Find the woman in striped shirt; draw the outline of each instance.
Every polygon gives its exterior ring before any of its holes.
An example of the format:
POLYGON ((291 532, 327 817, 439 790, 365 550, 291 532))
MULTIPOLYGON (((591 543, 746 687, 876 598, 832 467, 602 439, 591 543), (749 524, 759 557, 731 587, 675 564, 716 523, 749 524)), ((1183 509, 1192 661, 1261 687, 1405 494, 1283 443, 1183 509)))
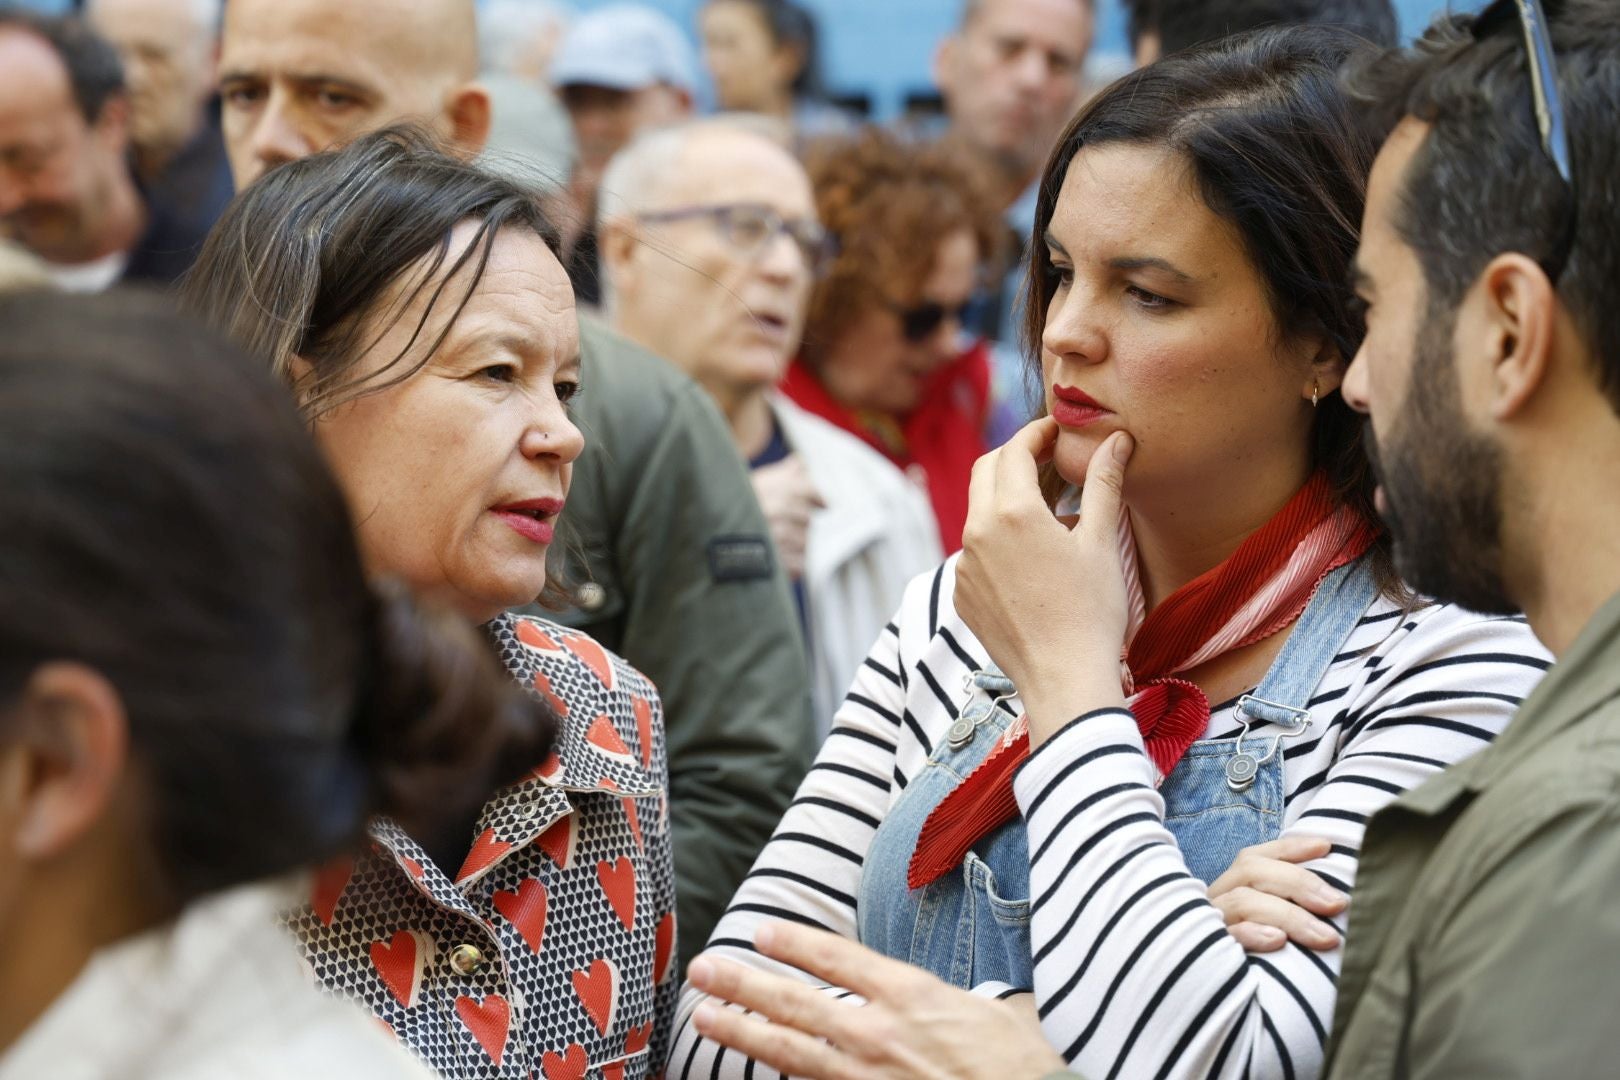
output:
MULTIPOLYGON (((1330 894, 1351 890, 1365 817, 1399 793, 1478 749, 1498 732, 1547 664, 1522 620, 1487 618, 1413 598, 1393 575, 1387 537, 1373 523, 1374 486, 1356 421, 1334 391, 1361 332, 1344 292, 1373 144, 1359 131, 1335 78, 1356 39, 1323 30, 1267 31, 1166 60, 1114 84, 1075 118, 1046 170, 1033 245, 1028 331, 1051 413, 977 468, 965 555, 913 584, 855 683, 816 765, 710 942, 712 954, 771 969, 751 944, 757 926, 773 917, 826 927, 984 995, 1032 994, 1046 1038, 1086 1076, 1310 1076, 1319 1072, 1340 953, 1293 943, 1265 955, 1244 950, 1208 891, 1242 849, 1280 837, 1322 836, 1326 852, 1307 866, 1330 894), (1088 478, 1074 528, 1057 493, 1088 478)), ((767 1069, 707 1038, 693 1017, 704 996, 689 987, 678 1010, 671 1076, 763 1075, 767 1069)))

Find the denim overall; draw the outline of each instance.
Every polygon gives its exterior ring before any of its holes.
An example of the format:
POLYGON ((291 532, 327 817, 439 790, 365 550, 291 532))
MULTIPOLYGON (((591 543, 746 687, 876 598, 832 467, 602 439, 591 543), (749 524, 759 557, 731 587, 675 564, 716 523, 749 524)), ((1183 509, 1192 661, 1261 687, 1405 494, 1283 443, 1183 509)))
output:
MULTIPOLYGON (((876 832, 865 862, 856 908, 860 941, 880 952, 916 965, 963 989, 993 981, 1020 988, 1033 987, 1033 966, 1029 928, 1029 856, 1024 822, 1017 816, 977 843, 957 870, 916 891, 908 888, 907 870, 926 816, 990 753, 1015 715, 1000 704, 1017 695, 1012 683, 993 666, 968 676, 969 698, 923 770, 913 779, 876 832)), ((1195 742, 1158 789, 1165 805, 1165 825, 1175 837, 1192 874, 1208 884, 1226 870, 1243 848, 1278 837, 1284 810, 1283 741, 1307 734, 1312 723, 1304 705, 1378 591, 1365 558, 1332 572, 1322 583, 1260 685, 1236 706, 1245 726, 1236 738, 1195 742)))

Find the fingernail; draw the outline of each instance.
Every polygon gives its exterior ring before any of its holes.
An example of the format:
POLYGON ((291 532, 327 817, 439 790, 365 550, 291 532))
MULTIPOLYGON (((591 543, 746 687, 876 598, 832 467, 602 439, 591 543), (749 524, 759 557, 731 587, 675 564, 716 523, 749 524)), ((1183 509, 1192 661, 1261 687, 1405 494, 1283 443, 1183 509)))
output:
POLYGON ((1272 927, 1261 927, 1259 932, 1262 939, 1267 942, 1275 942, 1284 937, 1284 933, 1280 930, 1272 927))
POLYGON ((717 1007, 709 1002, 704 1002, 698 1006, 693 1015, 693 1022, 700 1030, 709 1026, 717 1015, 717 1007))
POLYGON ((1333 928, 1323 923, 1317 923, 1313 928, 1314 933, 1317 940, 1327 943, 1338 941, 1338 934, 1333 928))
POLYGON ((687 968, 687 977, 692 983, 700 988, 705 988, 713 974, 713 967, 712 962, 700 957, 693 960, 687 968))
POLYGON ((1129 459, 1133 444, 1130 436, 1124 433, 1114 436, 1114 442, 1112 453, 1116 461, 1121 464, 1125 464, 1129 459))
POLYGON ((1322 903, 1338 905, 1345 903, 1348 898, 1338 890, 1325 885, 1318 885, 1313 888, 1313 893, 1322 903))

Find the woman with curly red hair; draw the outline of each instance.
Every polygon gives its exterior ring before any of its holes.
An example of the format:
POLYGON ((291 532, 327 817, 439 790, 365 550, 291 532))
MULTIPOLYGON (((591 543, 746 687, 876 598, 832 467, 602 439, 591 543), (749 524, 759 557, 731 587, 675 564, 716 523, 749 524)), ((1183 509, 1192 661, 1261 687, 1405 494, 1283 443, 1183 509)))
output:
POLYGON ((979 287, 981 265, 993 255, 998 235, 994 212, 970 166, 944 146, 909 143, 876 129, 816 147, 808 161, 820 221, 839 239, 840 254, 813 295, 800 356, 789 370, 782 389, 799 405, 867 441, 928 489, 946 552, 960 549, 972 463, 987 449, 983 434, 990 410, 990 361, 986 343, 967 336, 961 317, 979 287))

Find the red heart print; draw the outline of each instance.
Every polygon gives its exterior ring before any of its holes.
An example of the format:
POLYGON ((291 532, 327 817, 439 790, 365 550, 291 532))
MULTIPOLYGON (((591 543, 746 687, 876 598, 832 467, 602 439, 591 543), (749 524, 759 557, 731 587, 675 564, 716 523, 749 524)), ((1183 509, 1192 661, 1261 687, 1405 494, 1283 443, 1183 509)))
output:
POLYGON ((542 1067, 546 1080, 583 1080, 588 1067, 588 1060, 583 1047, 578 1044, 572 1044, 566 1048, 565 1055, 560 1055, 549 1051, 544 1053, 542 1059, 542 1067))
POLYGON ((564 646, 595 673, 604 686, 611 690, 614 686, 612 664, 605 650, 594 639, 581 635, 565 638, 564 646))
POLYGON ((586 736, 587 742, 594 748, 611 756, 631 759, 631 752, 607 716, 599 716, 591 723, 586 736))
POLYGON ((545 760, 530 773, 531 778, 543 781, 551 781, 562 771, 562 762, 558 754, 554 751, 549 754, 545 760))
POLYGON ((415 860, 408 857, 402 857, 401 862, 409 874, 415 879, 419 881, 423 878, 425 871, 421 864, 415 860))
POLYGON ((542 698, 560 718, 566 718, 569 713, 568 704, 555 693, 552 685, 546 674, 538 673, 533 678, 533 685, 542 698))
POLYGON ((530 647, 555 652, 561 651, 556 641, 533 624, 526 620, 520 618, 517 622, 516 635, 520 642, 530 647))
POLYGON ((497 1066, 501 1063, 507 1038, 510 1015, 509 1005, 504 998, 496 994, 490 994, 480 1002, 466 996, 459 997, 455 1004, 455 1012, 497 1066))
POLYGON ((572 811, 545 830, 538 839, 539 844, 548 857, 561 868, 567 868, 576 851, 578 834, 577 815, 572 811))
POLYGON ((342 856, 329 862, 314 873, 310 902, 313 912, 323 925, 331 927, 336 907, 352 876, 354 862, 352 857, 342 856))
POLYGON ((618 969, 610 960, 598 959, 593 961, 587 971, 575 971, 571 977, 573 986, 585 1009, 601 1034, 605 1035, 612 1026, 616 1015, 620 982, 618 969))
POLYGON ((538 879, 530 878, 522 881, 516 893, 508 891, 496 891, 492 898, 493 905, 500 914, 517 929, 525 942, 535 954, 539 955, 547 915, 548 895, 544 885, 538 879))
POLYGON ((624 798, 622 800, 632 834, 639 851, 645 854, 645 847, 637 807, 637 801, 633 798, 624 798))
POLYGON ((650 1021, 640 1026, 631 1028, 626 1038, 625 1049, 625 1055, 629 1056, 645 1050, 649 1044, 654 1025, 650 1021))
POLYGON ((655 934, 655 951, 653 975, 655 985, 662 984, 668 972, 675 939, 676 920, 673 912, 665 915, 658 925, 655 934))
POLYGON ((624 1080, 625 1072, 625 1065, 622 1061, 613 1063, 606 1064, 601 1067, 602 1080, 624 1080))
POLYGON ((385 986, 404 1007, 412 1009, 418 1000, 424 967, 433 950, 433 940, 424 932, 401 929, 395 933, 390 942, 374 941, 369 948, 370 957, 379 977, 385 986))
POLYGON ((634 865, 629 857, 622 856, 613 862, 602 861, 597 864, 597 876, 604 893, 613 909, 627 929, 633 929, 636 903, 636 878, 634 865))
POLYGON ((652 709, 650 702, 638 696, 634 698, 632 703, 639 740, 641 761, 644 768, 650 769, 652 765, 653 747, 652 709))
POLYGON ((495 839, 493 827, 486 829, 475 841, 465 861, 457 875, 456 882, 459 885, 484 872, 512 847, 511 843, 495 839))

